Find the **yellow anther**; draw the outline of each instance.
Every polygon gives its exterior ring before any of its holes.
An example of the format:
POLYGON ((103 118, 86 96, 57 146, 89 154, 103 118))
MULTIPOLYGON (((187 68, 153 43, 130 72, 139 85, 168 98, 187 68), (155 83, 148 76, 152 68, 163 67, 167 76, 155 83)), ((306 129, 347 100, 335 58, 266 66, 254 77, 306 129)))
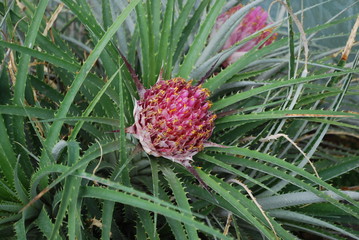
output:
POLYGON ((158 102, 158 98, 151 98, 150 101, 151 103, 155 103, 158 102))
POLYGON ((203 144, 202 144, 197 147, 199 151, 202 151, 204 147, 203 148, 203 144))
POLYGON ((204 88, 202 88, 201 91, 204 92, 207 97, 210 96, 210 91, 208 89, 204 88))

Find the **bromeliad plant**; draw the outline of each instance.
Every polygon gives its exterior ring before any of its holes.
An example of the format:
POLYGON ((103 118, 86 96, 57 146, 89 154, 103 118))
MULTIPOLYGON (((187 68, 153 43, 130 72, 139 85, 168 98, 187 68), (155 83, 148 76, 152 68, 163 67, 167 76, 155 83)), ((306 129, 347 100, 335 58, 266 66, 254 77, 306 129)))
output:
MULTIPOLYGON (((343 17, 339 14, 312 28, 303 29, 300 14, 333 5, 334 0, 292 10, 290 1, 277 1, 269 14, 260 8, 261 0, 250 1, 238 7, 239 1, 116 0, 90 1, 63 0, 61 4, 46 0, 34 1, 6 1, 0 3, 1 26, 0 111, 0 235, 7 238, 82 239, 304 239, 308 236, 318 239, 358 239, 358 149, 357 81, 352 81, 357 73, 358 49, 354 42, 359 22, 354 16, 343 17), (352 33, 321 35, 322 30, 329 30, 341 24, 353 25, 352 33), (343 40, 335 49, 322 47, 329 38, 343 40), (339 60, 333 54, 344 49, 339 60)), ((355 6, 348 4, 341 12, 355 6)))

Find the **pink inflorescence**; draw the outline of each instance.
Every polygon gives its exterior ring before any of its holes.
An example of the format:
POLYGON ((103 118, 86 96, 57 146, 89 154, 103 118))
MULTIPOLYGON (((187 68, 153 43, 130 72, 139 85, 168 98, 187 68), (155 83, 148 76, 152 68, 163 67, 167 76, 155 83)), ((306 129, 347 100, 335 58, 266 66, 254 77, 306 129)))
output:
POLYGON ((187 161, 192 159, 193 155, 202 150, 206 142, 211 135, 214 127, 214 120, 217 116, 210 111, 211 103, 207 99, 209 95, 209 91, 201 86, 193 86, 183 78, 174 78, 166 81, 160 80, 151 88, 145 91, 143 96, 136 104, 134 112, 135 122, 127 131, 133 134, 140 142, 143 148, 147 153, 157 157, 161 156, 174 161, 179 162, 187 161))
MULTIPOLYGON (((239 41, 240 41, 258 31, 259 31, 267 26, 268 13, 261 7, 257 7, 250 10, 248 14, 247 14, 233 31, 228 39, 224 44, 223 49, 228 49, 239 41)), ((255 46, 265 39, 270 35, 272 35, 258 48, 261 48, 272 43, 276 39, 277 33, 272 34, 272 29, 266 29, 258 36, 248 41, 227 59, 222 65, 227 66, 234 62, 255 46)), ((220 15, 217 19, 214 31, 212 35, 216 33, 221 26, 237 11, 242 8, 241 4, 232 8, 220 15)))

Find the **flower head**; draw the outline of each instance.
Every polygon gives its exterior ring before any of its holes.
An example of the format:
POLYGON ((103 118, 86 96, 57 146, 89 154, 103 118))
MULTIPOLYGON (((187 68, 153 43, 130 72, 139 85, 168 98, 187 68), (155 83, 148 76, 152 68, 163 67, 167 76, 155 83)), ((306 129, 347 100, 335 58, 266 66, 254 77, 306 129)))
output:
POLYGON ((190 162, 193 156, 207 146, 225 147, 208 141, 214 128, 214 121, 217 116, 210 111, 211 103, 207 99, 209 95, 209 91, 199 85, 203 80, 202 78, 195 87, 189 82, 182 78, 175 78, 165 81, 162 78, 162 70, 159 76, 157 83, 149 89, 146 90, 132 67, 123 54, 119 51, 120 55, 129 71, 138 91, 140 98, 135 104, 134 113, 135 123, 126 129, 126 132, 133 134, 139 141, 145 151, 149 154, 158 157, 163 157, 174 161, 185 167, 199 182, 205 189, 209 191, 208 187, 193 167, 190 162))
POLYGON ((142 98, 137 102, 134 111, 135 122, 127 131, 135 136, 140 142, 144 150, 149 154, 157 157, 161 156, 179 163, 189 162, 194 155, 203 149, 207 141, 211 135, 214 127, 214 120, 217 116, 210 111, 211 103, 206 99, 209 95, 209 91, 201 86, 194 86, 189 82, 182 78, 174 78, 166 81, 161 79, 151 88, 145 91, 142 98))
MULTIPOLYGON (((267 26, 268 13, 261 7, 257 7, 250 10, 249 12, 236 27, 231 34, 225 43, 222 49, 228 49, 239 41, 240 41, 258 31, 259 31, 267 26)), ((263 31, 260 35, 248 41, 242 46, 226 60, 223 64, 224 66, 228 66, 237 60, 247 52, 257 45, 266 38, 271 35, 259 48, 270 44, 276 39, 276 34, 272 34, 272 29, 263 30, 263 31)), ((215 27, 212 33, 212 36, 217 33, 220 27, 237 11, 242 8, 242 4, 236 6, 221 14, 217 19, 215 27)))

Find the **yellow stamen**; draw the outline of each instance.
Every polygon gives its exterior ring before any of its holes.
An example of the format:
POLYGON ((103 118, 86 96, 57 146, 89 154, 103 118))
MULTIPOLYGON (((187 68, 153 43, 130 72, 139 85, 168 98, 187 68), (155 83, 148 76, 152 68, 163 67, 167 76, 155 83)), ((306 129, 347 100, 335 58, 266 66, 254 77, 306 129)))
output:
POLYGON ((210 91, 208 89, 204 88, 202 88, 201 91, 204 92, 207 97, 210 96, 210 91))

